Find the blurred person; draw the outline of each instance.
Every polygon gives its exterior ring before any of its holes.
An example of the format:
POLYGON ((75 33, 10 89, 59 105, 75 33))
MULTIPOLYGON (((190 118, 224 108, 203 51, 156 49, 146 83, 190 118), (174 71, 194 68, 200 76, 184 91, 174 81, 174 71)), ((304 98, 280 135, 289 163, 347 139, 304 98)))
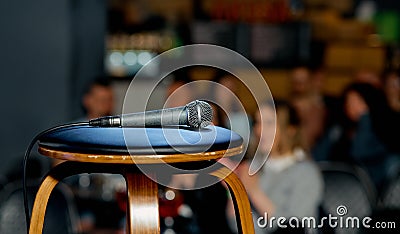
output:
MULTIPOLYGON (((186 174, 181 174, 172 176, 168 187, 164 187, 161 193, 172 192, 177 196, 171 201, 163 202, 163 206, 159 206, 161 210, 173 203, 179 203, 174 208, 173 216, 174 224, 170 227, 164 227, 161 229, 172 228, 175 233, 191 233, 196 234, 211 233, 222 233, 227 234, 232 233, 229 226, 226 214, 228 200, 227 189, 221 182, 216 182, 214 177, 206 175, 186 174), (217 183, 201 189, 192 189, 200 184, 213 181, 217 183), (179 188, 179 190, 174 189, 179 188), (176 200, 181 199, 181 201, 176 200)), ((167 101, 166 106, 171 107, 182 106, 198 98, 198 94, 199 90, 192 90, 192 86, 183 86, 191 82, 189 69, 177 70, 173 81, 167 89, 167 101)), ((221 114, 224 113, 217 103, 210 103, 213 109, 213 125, 220 125, 222 121, 221 114)))
POLYGON ((319 157, 326 160, 336 160, 359 164, 360 166, 364 167, 379 190, 387 178, 393 175, 398 171, 400 163, 399 151, 399 145, 396 139, 400 129, 399 118, 399 114, 391 110, 387 102, 383 91, 372 85, 367 83, 354 83, 346 88, 342 96, 343 102, 343 118, 340 125, 335 126, 326 134, 325 138, 318 151, 319 157))
POLYGON ((324 93, 324 88, 326 77, 326 73, 324 67, 320 67, 312 70, 311 77, 312 77, 311 82, 312 86, 311 91, 311 95, 315 101, 321 105, 324 110, 324 131, 330 126, 338 121, 339 117, 337 113, 340 108, 339 98, 329 95, 324 93))
MULTIPOLYGON (((114 221, 117 225, 119 220, 123 218, 123 212, 117 208, 111 212, 116 212, 112 219, 107 215, 98 209, 107 202, 112 201, 117 192, 116 190, 119 189, 125 185, 125 181, 121 175, 101 174, 89 174, 85 173, 79 175, 70 177, 65 180, 66 183, 70 185, 75 193, 81 222, 82 232, 87 233, 98 231, 103 228, 107 228, 111 227, 117 229, 117 226, 113 226, 114 221), (104 222, 100 220, 108 220, 108 222, 104 222), (88 194, 92 198, 88 199, 88 194)), ((112 115, 114 110, 114 94, 109 77, 104 76, 100 76, 89 82, 85 88, 82 98, 82 107, 85 115, 76 121, 86 121, 95 118, 112 115)))
MULTIPOLYGON (((238 107, 231 93, 236 94, 238 90, 238 88, 236 82, 236 77, 233 75, 224 71, 225 72, 217 72, 216 78, 212 81, 216 82, 222 86, 217 86, 213 91, 212 89, 213 94, 212 94, 219 103, 218 104, 225 109, 226 112, 231 114, 232 113, 237 112, 240 107, 238 107)), ((224 118, 221 123, 222 124, 228 126, 229 124, 228 116, 223 116, 224 118)))
POLYGON ((325 107, 323 103, 315 99, 311 96, 303 96, 298 98, 292 102, 295 109, 300 119, 300 125, 302 137, 304 141, 304 150, 310 151, 314 146, 318 139, 322 134, 324 129, 326 112, 325 114, 325 107))
MULTIPOLYGON (((321 150, 321 143, 323 148, 326 133, 334 126, 337 125, 340 120, 341 107, 340 98, 339 98, 324 94, 323 90, 326 77, 324 68, 320 67, 313 70, 311 74, 311 92, 310 97, 308 103, 309 108, 303 108, 305 115, 309 116, 306 126, 311 126, 304 129, 305 133, 305 139, 309 139, 307 145, 309 146, 308 148, 314 160, 321 161, 319 150, 321 150)), ((301 103, 301 99, 297 102, 301 103)))
MULTIPOLYGON (((108 77, 99 76, 93 80, 88 83, 84 89, 81 99, 81 106, 83 114, 82 116, 78 118, 73 120, 72 123, 81 122, 87 122, 91 119, 98 118, 104 116, 109 116, 113 114, 114 106, 114 92, 111 85, 110 81, 108 77)), ((61 161, 55 159, 51 159, 54 161, 54 166, 61 161)))
POLYGON ((326 110, 321 88, 323 80, 322 73, 312 77, 311 71, 306 67, 300 66, 293 69, 290 78, 291 85, 290 100, 291 105, 295 108, 300 119, 300 125, 302 137, 304 141, 304 148, 307 150, 311 150, 317 140, 322 134, 325 127, 326 110))
POLYGON ((311 74, 309 69, 305 66, 298 66, 294 68, 293 69, 290 74, 290 89, 291 87, 290 96, 293 97, 297 97, 307 95, 311 92, 312 87, 311 80, 311 74))
MULTIPOLYGON (((80 122, 89 121, 90 119, 97 118, 104 116, 108 116, 112 114, 114 107, 114 94, 109 79, 106 77, 97 77, 96 79, 87 84, 84 90, 81 103, 84 114, 85 115, 73 121, 74 122, 80 122)), ((61 161, 53 158, 53 166, 54 166, 61 162, 61 161)))
MULTIPOLYGON (((288 219, 291 217, 303 218, 304 217, 318 217, 318 208, 322 199, 323 187, 322 177, 316 165, 311 161, 302 148, 301 129, 299 126, 300 122, 294 109, 286 105, 279 105, 277 108, 277 122, 275 139, 271 149, 269 157, 262 169, 256 174, 252 176, 248 175, 249 169, 249 163, 243 163, 237 168, 236 172, 246 188, 251 203, 257 217, 264 217, 266 212, 268 220, 272 217, 284 217, 288 219)), ((260 109, 256 114, 254 129, 254 134, 259 141, 261 153, 268 154, 270 142, 272 137, 271 133, 273 128, 274 109, 271 104, 263 104, 260 109)), ((274 229, 261 229, 256 225, 256 233, 274 232, 274 229)))
POLYGON ((212 93, 206 94, 214 97, 218 105, 220 105, 222 110, 219 114, 220 118, 220 125, 230 129, 235 132, 242 136, 248 135, 249 130, 249 126, 251 123, 251 118, 246 113, 242 104, 238 98, 239 84, 240 80, 230 73, 219 69, 213 81, 218 83, 219 85, 214 86, 210 91, 212 93))
POLYGON ((400 75, 398 71, 393 70, 389 70, 384 73, 382 77, 383 79, 382 86, 384 91, 389 105, 394 111, 399 112, 400 112, 400 75))
POLYGON ((349 153, 352 158, 366 168, 378 188, 379 188, 388 176, 396 170, 397 171, 400 164, 400 157, 395 152, 398 144, 396 139, 398 132, 392 130, 399 130, 398 115, 392 112, 385 98, 384 94, 380 89, 368 84, 358 83, 350 86, 345 90, 344 99, 344 105, 345 113, 348 119, 353 125, 351 130, 351 145, 349 153))
POLYGON ((86 89, 82 99, 82 105, 84 109, 85 113, 85 117, 81 118, 87 120, 104 116, 112 115, 114 108, 114 94, 110 82, 107 78, 98 78, 90 83, 86 89))

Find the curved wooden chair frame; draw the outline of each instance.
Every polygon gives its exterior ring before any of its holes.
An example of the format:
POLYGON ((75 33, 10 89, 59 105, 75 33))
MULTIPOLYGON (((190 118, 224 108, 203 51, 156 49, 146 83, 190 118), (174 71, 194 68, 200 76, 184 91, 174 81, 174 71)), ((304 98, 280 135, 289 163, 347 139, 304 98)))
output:
MULTIPOLYGON (((57 184, 65 178, 74 175, 84 173, 103 173, 120 174, 124 176, 127 186, 127 196, 128 200, 127 205, 127 233, 134 234, 155 234, 160 233, 158 198, 158 190, 157 183, 150 179, 144 174, 132 163, 121 163, 120 161, 116 163, 98 163, 88 162, 66 161, 51 169, 42 182, 36 196, 32 212, 29 233, 34 234, 41 234, 43 229, 44 219, 48 202, 50 195, 57 184)), ((236 218, 239 232, 247 234, 254 234, 254 229, 250 206, 246 191, 243 185, 236 175, 229 169, 218 162, 218 168, 208 171, 208 174, 225 181, 232 195, 236 214, 236 218)), ((43 154, 52 157, 58 158, 63 155, 62 159, 66 159, 65 155, 74 156, 74 154, 40 148, 39 151, 43 154)), ((173 162, 191 162, 188 156, 173 162)), ((199 159, 199 154, 196 154, 196 158, 199 159)), ((232 156, 234 150, 230 149, 232 156)), ((218 155, 213 158, 218 159, 218 155)), ((153 176, 157 177, 156 172, 153 176)), ((106 161, 111 162, 111 160, 106 161)))

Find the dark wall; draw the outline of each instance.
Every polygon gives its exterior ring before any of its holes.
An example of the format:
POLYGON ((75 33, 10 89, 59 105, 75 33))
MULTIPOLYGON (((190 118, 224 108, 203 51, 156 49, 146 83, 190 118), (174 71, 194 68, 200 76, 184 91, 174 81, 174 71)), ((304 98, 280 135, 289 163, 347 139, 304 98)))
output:
POLYGON ((102 71, 102 56, 104 49, 105 21, 105 0, 87 0, 83 1, 69 0, 40 0, 36 1, 26 0, 18 0, 16 1, 0 1, 0 59, 1 83, 0 101, 1 109, 0 122, 1 126, 0 143, 0 174, 7 170, 17 158, 21 158, 26 147, 35 134, 51 126, 71 120, 79 114, 80 108, 76 103, 79 99, 77 90, 81 90, 85 82, 102 71))
POLYGON ((105 41, 106 29, 107 0, 70 0, 72 20, 72 48, 73 52, 72 61, 72 69, 71 84, 73 88, 71 94, 71 101, 70 106, 71 108, 70 115, 72 119, 76 119, 82 117, 81 100, 82 92, 90 81, 103 74, 104 70, 103 64, 104 62, 105 41))

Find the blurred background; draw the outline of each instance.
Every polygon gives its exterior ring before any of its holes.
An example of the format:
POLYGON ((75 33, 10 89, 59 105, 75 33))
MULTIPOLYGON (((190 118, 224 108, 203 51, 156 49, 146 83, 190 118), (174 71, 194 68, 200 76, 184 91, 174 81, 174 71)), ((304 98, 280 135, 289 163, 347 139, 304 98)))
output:
MULTIPOLYGON (((219 45, 236 51, 251 61, 261 71, 276 101, 289 103, 297 112, 305 150, 318 165, 323 176, 326 194, 340 193, 352 197, 351 205, 361 201, 358 216, 377 214, 386 217, 399 217, 388 213, 400 208, 400 183, 397 167, 399 160, 398 127, 400 107, 400 2, 388 0, 223 0, 219 1, 205 0, 60 0, 56 1, 44 0, 35 1, 19 0, 0 2, 0 66, 3 83, 0 95, 2 110, 1 115, 0 180, 3 189, 10 182, 20 179, 21 160, 25 149, 33 137, 42 130, 57 124, 96 117, 100 115, 121 113, 124 96, 130 82, 138 70, 152 58, 165 51, 180 46, 196 43, 205 43, 219 45), (355 140, 365 113, 370 113, 370 124, 363 128, 365 142, 355 140), (348 184, 331 184, 342 179, 348 184), (347 186, 357 190, 346 190, 347 186)), ((253 121, 257 106, 245 85, 215 69, 204 67, 192 67, 172 74, 159 85, 149 104, 149 109, 161 108, 169 94, 185 83, 196 80, 212 80, 225 85, 237 95, 246 109, 246 113, 253 121)), ((101 183, 102 193, 107 190, 101 200, 111 207, 117 196, 113 193, 123 186, 118 179, 109 178, 101 183)), ((107 224, 113 216, 117 225, 123 214, 115 207, 119 216, 112 213, 97 218, 97 223, 103 223, 106 228, 116 228, 107 224)), ((326 197, 321 202, 326 214, 343 200, 326 197)), ((222 114, 217 124, 240 130, 242 118, 228 125, 222 114)), ((33 176, 42 175, 51 162, 41 162, 32 170, 33 176)), ((181 96, 167 105, 174 106, 184 104, 194 97, 184 96, 185 90, 181 96)), ((249 82, 256 79, 238 66, 237 71, 249 82)), ((135 111, 135 102, 140 103, 142 94, 136 94, 131 109, 135 111)), ((163 64, 155 64, 156 74, 163 69, 163 64)), ((159 78, 149 73, 148 80, 159 78)), ((198 96, 204 95, 204 90, 196 91, 198 96)), ((136 85, 147 86, 146 81, 136 85)), ((88 182, 81 178, 83 185, 88 182)))

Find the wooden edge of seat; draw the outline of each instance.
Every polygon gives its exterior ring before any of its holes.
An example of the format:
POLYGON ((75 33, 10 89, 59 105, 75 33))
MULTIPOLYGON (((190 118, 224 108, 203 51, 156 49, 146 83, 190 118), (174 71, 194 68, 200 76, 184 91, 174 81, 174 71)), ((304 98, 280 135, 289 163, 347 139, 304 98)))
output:
POLYGON ((71 161, 83 162, 98 163, 121 164, 147 164, 170 163, 195 162, 198 161, 214 160, 224 157, 229 157, 234 156, 240 154, 243 150, 243 145, 225 150, 213 151, 209 152, 193 153, 167 154, 151 155, 103 155, 94 154, 78 153, 59 151, 43 147, 40 146, 38 150, 40 154, 56 159, 71 161))

